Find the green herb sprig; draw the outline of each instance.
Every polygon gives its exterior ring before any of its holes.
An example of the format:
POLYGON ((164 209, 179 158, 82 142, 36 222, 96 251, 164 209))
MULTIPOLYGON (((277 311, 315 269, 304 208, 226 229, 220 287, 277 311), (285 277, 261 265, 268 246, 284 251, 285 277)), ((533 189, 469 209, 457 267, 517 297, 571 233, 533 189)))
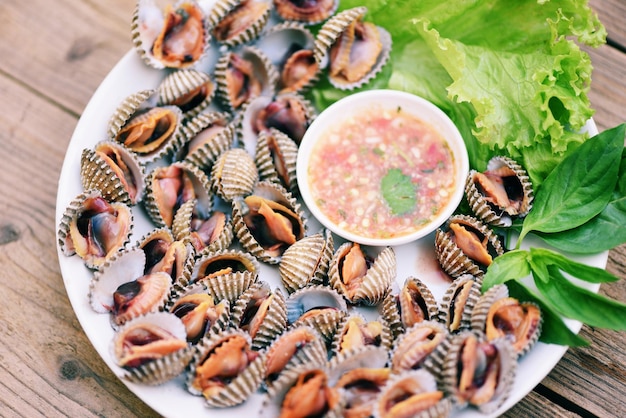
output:
POLYGON ((615 276, 601 269, 576 262, 557 252, 544 248, 520 249, 522 241, 531 231, 558 248, 563 247, 574 253, 596 253, 610 249, 602 242, 609 235, 618 236, 611 241, 617 245, 626 242, 626 193, 626 163, 624 143, 626 125, 622 124, 593 137, 582 144, 559 164, 547 177, 537 192, 533 208, 523 222, 515 250, 496 258, 484 276, 483 291, 499 283, 506 283, 512 296, 538 303, 544 312, 544 327, 541 340, 550 343, 575 346, 589 344, 585 340, 570 331, 560 317, 575 319, 590 326, 618 330, 626 330, 626 304, 599 295, 573 283, 566 275, 591 283, 604 283, 619 280, 615 276), (536 290, 532 289, 526 279, 530 274, 536 290), (608 233, 611 225, 616 229, 608 233), (591 238, 594 233, 602 235, 591 238), (573 236, 579 239, 570 241, 573 236), (600 230, 593 229, 603 225, 600 230))
POLYGON ((383 198, 390 208, 393 215, 401 215, 410 212, 415 208, 416 202, 416 187, 409 176, 403 174, 402 170, 398 168, 388 170, 386 174, 381 180, 380 186, 383 198))

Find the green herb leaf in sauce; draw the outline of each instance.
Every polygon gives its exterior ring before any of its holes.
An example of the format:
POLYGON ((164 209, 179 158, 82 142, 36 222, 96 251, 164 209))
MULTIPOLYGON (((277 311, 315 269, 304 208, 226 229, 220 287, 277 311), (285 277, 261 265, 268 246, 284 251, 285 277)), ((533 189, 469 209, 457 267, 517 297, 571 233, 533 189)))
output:
POLYGON ((412 182, 409 176, 403 174, 401 169, 389 169, 387 173, 381 180, 381 189, 384 200, 390 208, 393 215, 401 215, 410 212, 415 208, 416 202, 416 187, 412 182))

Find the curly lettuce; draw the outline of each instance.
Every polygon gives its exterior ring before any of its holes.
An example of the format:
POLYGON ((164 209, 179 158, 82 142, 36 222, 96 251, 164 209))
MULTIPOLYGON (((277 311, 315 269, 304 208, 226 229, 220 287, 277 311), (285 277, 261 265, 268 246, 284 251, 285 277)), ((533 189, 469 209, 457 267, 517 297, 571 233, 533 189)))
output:
MULTIPOLYGON (((340 8, 345 9, 361 5, 368 6, 367 19, 387 29, 394 39, 389 66, 365 88, 388 88, 402 90, 417 94, 433 102, 448 114, 459 128, 466 142, 472 167, 483 171, 489 158, 496 154, 510 155, 525 165, 534 183, 539 184, 566 155, 587 138, 579 131, 593 114, 588 97, 592 67, 588 55, 578 47, 578 43, 596 47, 605 42, 606 31, 586 2, 581 0, 518 0, 514 2, 503 0, 454 0, 443 2, 436 0, 342 0, 340 8)), ((312 93, 316 105, 322 108, 349 93, 337 91, 325 82, 312 93)))

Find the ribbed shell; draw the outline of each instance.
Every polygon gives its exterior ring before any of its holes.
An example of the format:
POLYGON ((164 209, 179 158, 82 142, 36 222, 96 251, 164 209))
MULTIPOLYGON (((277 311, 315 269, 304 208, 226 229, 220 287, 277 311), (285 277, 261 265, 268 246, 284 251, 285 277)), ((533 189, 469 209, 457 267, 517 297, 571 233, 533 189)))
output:
POLYGON ((320 335, 314 328, 307 326, 297 326, 286 331, 275 340, 268 348, 266 354, 266 374, 264 382, 264 386, 271 397, 274 393, 276 383, 279 385, 284 371, 304 365, 313 365, 321 367, 326 365, 328 355, 325 343, 320 335), (275 370, 278 365, 284 363, 284 367, 279 371, 275 370))
POLYGON ((217 43, 232 48, 242 44, 248 43, 256 39, 267 25, 270 15, 271 8, 269 1, 231 0, 218 0, 211 10, 208 19, 213 37, 217 43), (242 16, 251 13, 249 7, 258 7, 256 18, 252 21, 244 28, 239 30, 237 34, 228 36, 222 40, 215 32, 216 26, 221 24, 242 22, 242 16))
MULTIPOLYGON (((191 274, 191 269, 193 265, 193 260, 196 254, 193 248, 189 245, 180 240, 176 240, 168 228, 158 228, 150 231, 140 238, 137 242, 136 247, 142 249, 146 254, 146 259, 152 261, 174 266, 173 271, 165 270, 170 276, 174 273, 172 280, 175 286, 186 286, 189 282, 191 274), (158 245, 162 251, 163 246, 159 245, 158 241, 162 241, 168 244, 166 252, 160 260, 155 260, 154 255, 148 254, 151 244, 158 245), (167 256, 168 260, 164 260, 167 256)), ((155 267, 146 265, 146 269, 155 267)))
POLYGON ((268 29, 264 35, 254 44, 264 52, 279 71, 280 76, 277 82, 278 90, 282 92, 304 92, 314 85, 319 79, 322 69, 315 59, 313 51, 315 37, 309 29, 302 23, 291 21, 286 21, 275 25, 268 29), (298 79, 286 79, 290 69, 304 57, 309 60, 310 68, 304 73, 298 71, 299 75, 298 79))
POLYGON ((477 184, 476 178, 478 174, 475 170, 471 170, 467 178, 465 186, 465 194, 471 209, 475 215, 485 223, 502 226, 510 226, 513 218, 522 218, 526 216, 532 207, 534 196, 532 184, 526 171, 515 161, 507 157, 501 156, 495 156, 488 162, 487 171, 496 171, 502 168, 509 168, 515 175, 506 177, 514 177, 513 181, 514 185, 506 183, 504 187, 509 195, 514 192, 522 194, 518 196, 513 196, 516 200, 519 199, 520 207, 517 209, 498 207, 495 203, 491 203, 486 200, 482 190, 477 184))
POLYGON ((275 10, 280 17, 288 21, 297 21, 308 25, 312 25, 320 23, 327 19, 334 14, 339 4, 339 0, 324 0, 316 2, 311 2, 316 6, 319 4, 323 4, 322 9, 305 5, 299 6, 296 2, 289 0, 274 0, 275 10))
POLYGON ((133 14, 131 26, 131 33, 134 46, 138 54, 146 64, 156 69, 171 68, 186 68, 193 65, 203 57, 210 44, 210 36, 207 30, 207 22, 203 10, 195 0, 180 0, 175 3, 173 10, 186 3, 190 5, 201 18, 202 24, 202 28, 201 33, 203 37, 203 44, 197 56, 190 60, 183 60, 183 62, 169 62, 161 60, 154 56, 152 51, 155 40, 162 29, 165 22, 164 10, 162 10, 156 5, 154 0, 139 0, 133 14))
POLYGON ((289 295, 286 301, 288 324, 307 325, 311 326, 317 330, 329 345, 340 322, 347 313, 347 306, 345 300, 334 290, 326 286, 317 285, 303 288, 289 295), (331 308, 331 310, 325 310, 323 314, 310 315, 304 315, 308 312, 323 308, 331 308))
POLYGON ((396 339, 391 356, 392 369, 396 372, 403 370, 415 369, 423 367, 429 357, 446 338, 448 334, 448 332, 441 323, 432 320, 417 323, 410 327, 396 339))
MULTIPOLYGON (((206 286, 202 283, 196 283, 177 289, 170 297, 165 306, 165 311, 170 312, 182 319, 186 325, 185 318, 189 315, 199 314, 194 312, 198 307, 194 298, 195 295, 205 295, 210 298, 211 303, 210 307, 218 307, 224 311, 209 324, 205 325, 205 330, 198 335, 189 335, 188 330, 186 333, 188 341, 192 343, 214 334, 220 333, 230 326, 230 303, 226 300, 222 300, 217 304, 213 302, 213 297, 206 286)), ((199 313, 204 314, 204 312, 199 313)))
POLYGON ((166 227, 171 228, 178 208, 174 208, 171 222, 167 222, 167 217, 163 216, 168 208, 161 207, 160 198, 156 193, 155 184, 162 173, 169 168, 174 167, 181 169, 185 176, 189 178, 193 187, 197 206, 200 211, 209 211, 212 206, 212 199, 209 179, 204 172, 195 166, 184 162, 175 162, 167 166, 156 167, 149 173, 146 193, 144 204, 147 214, 157 227, 166 227))
POLYGON ((447 289, 440 303, 439 315, 439 319, 450 332, 455 332, 471 328, 471 315, 473 309, 481 295, 481 280, 472 275, 466 274, 455 279, 447 289))
POLYGON ((267 282, 259 281, 250 286, 240 297, 233 307, 232 312, 232 323, 234 327, 246 327, 250 333, 248 325, 243 323, 250 310, 259 309, 261 306, 252 305, 254 298, 260 293, 267 293, 267 297, 271 299, 257 331, 253 336, 252 347, 255 350, 260 350, 270 345, 278 335, 282 334, 287 326, 287 318, 285 302, 285 297, 279 289, 271 289, 267 282))
POLYGON ((158 385, 171 380, 182 373, 191 360, 193 352, 185 343, 185 328, 180 319, 171 314, 164 312, 155 312, 134 319, 123 326, 115 335, 111 345, 112 356, 119 362, 118 354, 116 349, 129 334, 132 330, 157 327, 165 334, 169 334, 171 338, 180 342, 181 348, 175 351, 135 367, 125 367, 121 377, 125 380, 139 384, 158 385))
POLYGON ((371 321, 367 321, 362 315, 353 311, 344 317, 337 327, 332 343, 331 352, 335 355, 360 349, 369 346, 380 347, 386 351, 390 350, 393 344, 393 337, 390 329, 386 321, 381 316, 371 321), (378 324, 380 333, 376 337, 375 341, 371 343, 359 342, 357 345, 344 349, 342 347, 345 338, 351 326, 357 326, 361 328, 373 325, 371 324, 378 324))
POLYGON ((471 323, 472 329, 484 332, 489 340, 505 336, 510 339, 519 358, 527 353, 534 345, 540 337, 543 319, 539 306, 531 302, 522 302, 508 296, 508 289, 504 283, 491 288, 483 294, 477 302, 472 312, 471 319, 471 323), (517 312, 514 317, 515 321, 521 320, 525 330, 521 341, 516 335, 515 331, 511 329, 506 325, 499 326, 500 320, 494 319, 495 311, 493 310, 511 306, 518 306, 523 312, 523 318, 520 318, 517 312), (528 317, 538 312, 538 317, 528 317), (491 336, 491 331, 495 332, 491 336), (527 319, 530 323, 526 323, 527 319))
POLYGON ((194 117, 210 105, 215 94, 215 86, 209 74, 195 69, 183 69, 171 73, 162 80, 157 89, 158 95, 158 105, 175 105, 181 108, 186 119, 194 117))
POLYGON ((329 362, 329 382, 334 387, 344 374, 350 371, 361 368, 383 368, 389 365, 389 353, 386 348, 370 345, 343 352, 336 355, 331 358, 329 362))
MULTIPOLYGON (((232 201, 234 232, 244 249, 261 261, 271 264, 279 264, 282 254, 275 254, 269 251, 261 245, 255 236, 253 231, 249 228, 245 221, 246 215, 251 211, 244 199, 239 198, 232 201)), ((304 237, 306 230, 306 219, 299 203, 292 194, 281 186, 271 182, 265 181, 258 183, 252 191, 251 195, 260 197, 277 203, 293 213, 296 217, 292 220, 296 223, 294 226, 296 230, 294 233, 296 241, 304 237)))
MULTIPOLYGON (((388 416, 387 411, 390 399, 400 399, 408 404, 412 404, 420 405, 421 403, 411 401, 412 396, 419 396, 420 394, 438 391, 435 376, 424 370, 411 370, 399 374, 393 375, 382 389, 381 393, 377 401, 373 416, 375 418, 383 418, 388 416), (412 382, 408 384, 402 383, 406 381, 412 382), (411 391, 406 389, 411 387, 411 391)), ((407 409, 402 416, 410 416, 414 418, 425 418, 446 417, 452 412, 452 406, 449 399, 444 397, 437 403, 427 409, 419 411, 407 409)), ((395 408, 401 408, 396 403, 395 408)))
POLYGON ((333 237, 327 229, 324 234, 320 233, 302 238, 285 250, 281 258, 279 266, 279 275, 282 282, 289 293, 310 285, 323 284, 327 279, 327 274, 330 261, 334 252, 333 237))
POLYGON ((199 167, 203 170, 209 172, 215 162, 221 154, 232 147, 235 137, 235 125, 230 122, 230 117, 227 113, 208 111, 199 114, 195 116, 187 122, 183 130, 186 140, 186 145, 180 149, 185 152, 180 153, 179 158, 189 162, 199 167))
MULTIPOLYGON (((356 21, 361 20, 367 12, 367 7, 356 7, 354 8, 345 10, 333 16, 322 26, 317 35, 314 51, 316 61, 323 65, 327 59, 331 48, 336 41, 342 37, 345 31, 356 21)), ((329 75, 329 81, 335 87, 342 90, 352 90, 361 87, 377 75, 388 61, 392 45, 392 40, 390 34, 383 28, 376 26, 376 28, 382 48, 376 60, 364 76, 355 81, 346 80, 339 77, 329 75)))
POLYGON ((479 240, 487 246, 487 250, 492 258, 492 259, 504 253, 504 249, 495 232, 476 218, 464 215, 457 215, 450 217, 443 227, 437 229, 435 235, 435 254, 443 270, 454 278, 458 277, 464 274, 471 274, 475 276, 482 276, 487 266, 479 263, 468 256, 464 252, 451 237, 450 225, 454 223, 475 232, 479 240))
POLYGON ((225 200, 231 202, 238 197, 250 194, 258 180, 258 172, 253 159, 244 149, 238 148, 232 148, 222 153, 213 166, 210 177, 212 190, 219 196, 225 200))
POLYGON ((267 180, 277 182, 290 191, 295 191, 297 188, 296 165, 298 150, 298 145, 290 137, 274 128, 270 128, 270 130, 261 132, 258 137, 257 142, 255 160, 259 174, 260 180, 267 180))
MULTIPOLYGON (((463 407, 469 403, 476 407, 483 413, 492 413, 509 397, 512 388, 517 366, 517 357, 510 342, 504 339, 499 339, 492 342, 485 342, 484 334, 466 331, 451 337, 449 348, 444 357, 442 370, 438 378, 439 384, 457 407, 463 407), (490 350, 497 350, 499 366, 496 388, 492 398, 485 402, 474 402, 469 399, 467 394, 459 390, 458 384, 459 374, 462 369, 461 355, 467 338, 475 338, 479 343, 492 344, 490 350)), ((478 361, 483 361, 481 356, 478 361)), ((467 354, 463 356, 465 360, 467 354)))
POLYGON ((181 146, 184 140, 184 136, 182 132, 183 113, 177 106, 156 106, 156 90, 152 89, 146 89, 134 93, 126 97, 115 110, 108 123, 108 133, 109 139, 119 142, 118 137, 119 134, 136 115, 138 120, 142 121, 148 118, 148 111, 160 109, 171 113, 175 120, 171 134, 163 140, 161 144, 153 150, 146 152, 137 152, 131 148, 132 151, 137 153, 137 157, 142 164, 147 164, 172 153, 181 146))
MULTIPOLYGON (((192 233, 196 231, 191 228, 194 209, 197 203, 196 199, 193 199, 184 203, 178 210, 174 219, 172 227, 172 232, 176 239, 193 245, 198 256, 208 253, 219 251, 228 248, 231 244, 234 238, 234 234, 232 226, 232 221, 228 218, 229 214, 224 214, 227 218, 226 222, 221 230, 215 239, 207 245, 203 242, 203 246, 198 249, 191 238, 192 233)), ((216 212, 209 212, 203 219, 204 222, 216 212)))
MULTIPOLYGON (((250 395, 254 393, 260 386, 264 376, 265 362, 264 354, 259 354, 241 373, 234 378, 229 380, 227 384, 213 396, 206 398, 207 404, 212 407, 221 408, 228 407, 240 404, 246 401, 250 395)), ((197 388, 193 386, 193 380, 198 366, 205 362, 211 351, 222 343, 235 336, 246 339, 249 347, 251 343, 250 335, 241 330, 230 328, 218 334, 214 334, 210 338, 202 340, 197 346, 198 348, 189 366, 186 382, 187 389, 194 395, 202 395, 202 392, 197 388)))
POLYGON ((99 190, 102 196, 109 202, 116 201, 132 205, 136 204, 142 200, 145 187, 145 168, 139 161, 136 155, 121 144, 108 140, 99 142, 93 149, 84 149, 81 156, 81 168, 80 172, 82 185, 84 190, 95 189, 99 190))
POLYGON ((331 286, 340 293, 352 304, 377 305, 382 302, 384 298, 390 290, 391 283, 395 280, 397 262, 395 257, 395 253, 392 247, 386 247, 379 253, 368 268, 367 273, 362 278, 357 290, 353 294, 349 294, 347 290, 347 285, 343 282, 342 275, 340 271, 343 259, 354 244, 350 242, 346 242, 337 249, 330 263, 329 272, 329 281, 331 286))
POLYGON ((251 63, 253 69, 252 74, 260 84, 259 87, 259 95, 264 96, 272 96, 275 91, 275 86, 278 79, 278 73, 275 67, 263 52, 258 49, 251 46, 244 46, 236 51, 228 51, 219 58, 216 64, 214 74, 217 85, 217 96, 226 109, 233 111, 240 109, 242 105, 259 96, 255 93, 250 93, 246 99, 242 99, 244 103, 237 103, 231 99, 233 85, 231 85, 227 76, 233 55, 237 55, 239 59, 247 61, 251 63))
MULTIPOLYGON (((58 245, 65 256, 71 256, 76 254, 75 244, 80 238, 72 235, 72 230, 76 236, 78 229, 75 225, 77 220, 85 211, 85 203, 88 199, 101 197, 101 193, 97 190, 86 190, 75 197, 66 208, 62 217, 57 231, 58 245)), ((126 220, 126 227, 120 230, 118 236, 118 244, 114 246, 103 256, 99 256, 92 254, 86 254, 83 256, 79 254, 88 268, 96 270, 100 268, 106 260, 125 247, 130 240, 133 228, 133 214, 130 207, 123 203, 118 202, 114 202, 109 205, 114 208, 118 218, 124 218, 121 220, 126 220)))

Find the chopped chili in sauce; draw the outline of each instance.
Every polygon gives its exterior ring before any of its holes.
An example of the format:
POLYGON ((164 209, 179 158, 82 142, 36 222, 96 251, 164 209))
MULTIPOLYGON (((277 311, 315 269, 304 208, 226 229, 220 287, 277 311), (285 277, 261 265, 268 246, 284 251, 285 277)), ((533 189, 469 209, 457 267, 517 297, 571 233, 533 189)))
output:
MULTIPOLYGON (((339 124, 329 127, 313 148, 308 169, 309 184, 314 200, 322 212, 336 225, 359 236, 369 238, 389 238, 407 235, 420 229, 438 215, 451 198, 455 184, 454 157, 446 141, 433 127, 399 108, 395 110, 388 110, 375 107, 364 113, 351 117, 339 124), (401 214, 394 214, 381 189, 381 180, 390 171, 398 168, 413 183, 416 196, 414 208, 401 214)), ((393 190, 386 193, 393 195, 393 190)))

